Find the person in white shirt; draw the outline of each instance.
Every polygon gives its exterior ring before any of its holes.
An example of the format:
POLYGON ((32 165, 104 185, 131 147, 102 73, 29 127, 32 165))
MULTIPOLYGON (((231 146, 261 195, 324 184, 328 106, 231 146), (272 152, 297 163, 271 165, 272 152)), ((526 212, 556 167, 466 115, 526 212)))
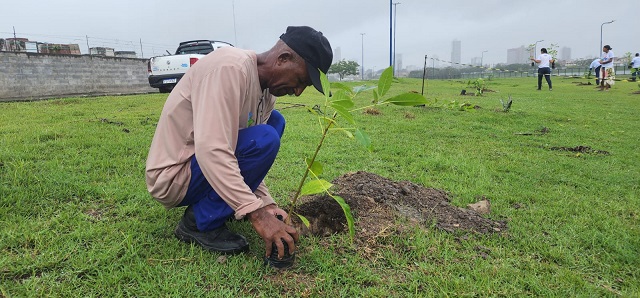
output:
POLYGON ((636 78, 638 74, 640 71, 640 53, 636 53, 634 58, 633 58, 631 62, 632 72, 632 81, 636 81, 636 78))
POLYGON ((604 90, 608 90, 613 84, 613 80, 608 78, 614 76, 614 67, 613 63, 615 56, 610 45, 605 45, 603 48, 603 53, 602 58, 599 63, 602 65, 601 70, 600 91, 604 90))
POLYGON ((550 66, 554 61, 553 57, 547 53, 547 49, 542 47, 540 54, 537 59, 533 58, 529 58, 534 62, 538 63, 538 86, 537 90, 541 90, 542 82, 542 77, 544 76, 548 84, 550 92, 552 89, 551 74, 551 70, 550 66))
POLYGON ((595 58, 590 65, 589 70, 590 73, 592 69, 594 71, 596 78, 596 85, 600 85, 600 73, 601 69, 600 58, 595 58))

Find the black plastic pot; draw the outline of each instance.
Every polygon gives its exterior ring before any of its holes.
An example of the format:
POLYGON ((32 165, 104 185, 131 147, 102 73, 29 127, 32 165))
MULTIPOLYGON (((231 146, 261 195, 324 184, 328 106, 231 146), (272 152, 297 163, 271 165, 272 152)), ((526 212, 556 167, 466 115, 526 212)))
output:
MULTIPOLYGON (((278 259, 278 250, 276 244, 272 244, 272 251, 270 255, 266 257, 264 261, 265 265, 269 264, 271 266, 277 269, 285 269, 289 268, 293 266, 295 261, 295 252, 292 254, 289 253, 289 248, 287 243, 283 241, 284 249, 284 255, 282 259, 278 259)), ((282 221, 283 219, 282 215, 277 215, 277 218, 282 221)))

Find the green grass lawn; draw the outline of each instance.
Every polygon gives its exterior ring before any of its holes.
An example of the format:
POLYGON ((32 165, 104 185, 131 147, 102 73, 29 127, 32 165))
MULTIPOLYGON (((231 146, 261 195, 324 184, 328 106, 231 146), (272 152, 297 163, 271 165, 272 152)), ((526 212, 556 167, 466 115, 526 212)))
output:
MULTIPOLYGON (((486 236, 453 234, 427 227, 411 229, 408 234, 379 237, 381 249, 368 253, 350 244, 346 233, 325 238, 303 237, 295 269, 282 272, 263 266, 264 245, 248 222, 232 222, 230 227, 245 234, 252 244, 250 253, 225 258, 177 241, 172 233, 183 209, 166 210, 148 195, 143 177, 146 156, 166 94, 63 99, 0 104, 0 297, 58 296, 235 297, 252 296, 279 297, 533 296, 571 297, 640 296, 640 135, 640 95, 637 83, 620 81, 608 92, 597 92, 593 86, 577 86, 582 79, 553 77, 554 91, 536 91, 536 78, 491 79, 483 96, 460 96, 460 89, 470 90, 466 81, 426 81, 425 94, 431 103, 425 107, 378 106, 379 114, 355 113, 356 122, 373 138, 374 152, 370 153, 341 134, 330 135, 318 158, 325 164, 324 178, 330 180, 351 171, 364 171, 447 191, 454 205, 464 207, 484 196, 492 201, 491 219, 509 221, 507 233, 486 236), (514 100, 510 112, 502 112, 501 100, 510 96, 514 100), (592 152, 552 150, 556 147, 573 148, 588 145, 592 152), (466 103, 479 109, 464 108, 466 103)), ((266 180, 273 196, 284 205, 295 191, 304 169, 304 157, 312 153, 320 137, 316 121, 305 109, 291 104, 313 105, 322 97, 310 87, 301 97, 282 97, 277 106, 288 121, 280 153, 266 180)), ((391 94, 422 90, 422 80, 403 79, 393 84, 391 94)), ((359 107, 368 104, 370 92, 355 99, 359 107)))

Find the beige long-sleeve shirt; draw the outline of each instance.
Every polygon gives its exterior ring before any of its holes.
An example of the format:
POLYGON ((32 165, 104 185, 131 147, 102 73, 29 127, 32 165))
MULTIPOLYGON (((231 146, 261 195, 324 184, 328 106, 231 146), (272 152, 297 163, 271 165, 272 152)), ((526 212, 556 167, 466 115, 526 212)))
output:
POLYGON ((197 156, 198 162, 205 177, 212 187, 235 212, 235 217, 239 219, 251 212, 274 202, 263 182, 254 193, 245 184, 234 153, 236 148, 239 130, 253 125, 266 123, 275 103, 275 97, 261 89, 258 74, 256 52, 230 47, 224 47, 212 52, 195 63, 185 74, 168 97, 161 114, 150 149, 146 164, 146 181, 148 190, 153 197, 168 208, 176 207, 183 199, 187 191, 191 177, 190 162, 193 155, 197 156))

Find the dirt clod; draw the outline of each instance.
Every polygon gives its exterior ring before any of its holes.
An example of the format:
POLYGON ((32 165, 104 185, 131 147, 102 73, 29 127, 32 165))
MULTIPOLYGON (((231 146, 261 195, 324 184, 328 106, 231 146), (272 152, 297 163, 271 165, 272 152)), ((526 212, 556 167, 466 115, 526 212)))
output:
MULTIPOLYGON (((507 230, 506 221, 494 221, 484 217, 477 211, 459 207, 452 205, 446 192, 441 190, 421 186, 408 181, 394 181, 372 173, 360 171, 353 173, 349 173, 335 179, 333 193, 343 198, 350 207, 355 222, 356 242, 363 243, 373 241, 379 236, 406 229, 395 223, 399 219, 403 219, 407 222, 424 227, 434 227, 443 231, 452 232, 458 231, 470 233, 489 234, 507 230)), ((318 195, 301 198, 295 211, 310 220, 310 227, 306 228, 300 223, 295 223, 303 234, 311 234, 319 236, 325 236, 336 233, 343 233, 347 231, 347 224, 342 208, 330 197, 323 195, 318 195)))

